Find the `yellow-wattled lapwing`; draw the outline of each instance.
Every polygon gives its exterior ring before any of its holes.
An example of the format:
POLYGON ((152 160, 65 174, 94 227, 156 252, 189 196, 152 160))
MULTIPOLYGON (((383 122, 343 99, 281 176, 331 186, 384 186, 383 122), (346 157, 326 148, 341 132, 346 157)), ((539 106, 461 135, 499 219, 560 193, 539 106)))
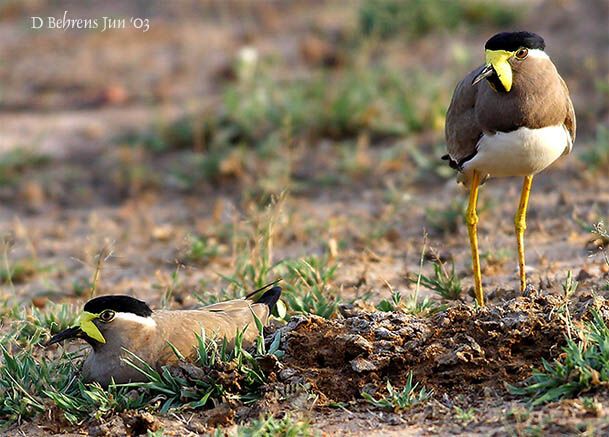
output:
POLYGON ((82 373, 84 382, 97 382, 106 387, 113 380, 118 384, 145 380, 144 375, 123 360, 130 357, 128 351, 145 361, 153 368, 160 372, 161 367, 176 361, 177 357, 170 345, 174 346, 183 356, 191 356, 198 343, 197 335, 204 335, 206 339, 226 340, 230 349, 234 346, 236 334, 244 330, 243 346, 251 345, 259 333, 253 314, 265 325, 281 293, 281 288, 271 283, 243 298, 214 304, 193 310, 152 310, 146 303, 130 296, 112 295, 97 297, 87 302, 77 324, 53 336, 46 345, 73 338, 83 338, 92 348, 83 365, 82 373), (272 286, 255 302, 249 298, 272 286))
POLYGON ((469 187, 470 193, 466 217, 471 247, 475 285, 475 296, 479 305, 484 305, 476 228, 478 221, 476 206, 479 185, 490 177, 523 176, 524 180, 518 209, 514 221, 517 240, 521 291, 526 289, 524 246, 524 232, 526 228, 526 212, 533 176, 547 167, 561 156, 571 151, 575 137, 576 124, 574 111, 567 87, 545 50, 544 40, 532 32, 504 32, 491 37, 485 44, 486 63, 469 73, 456 87, 447 114, 445 130, 449 155, 444 156, 452 167, 460 171, 459 180, 469 187))

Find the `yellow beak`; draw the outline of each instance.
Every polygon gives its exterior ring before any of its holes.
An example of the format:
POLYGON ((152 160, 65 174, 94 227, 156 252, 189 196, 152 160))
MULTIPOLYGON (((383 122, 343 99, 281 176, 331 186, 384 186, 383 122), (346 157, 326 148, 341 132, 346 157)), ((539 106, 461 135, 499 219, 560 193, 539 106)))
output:
POLYGON ((106 343, 105 339, 97 327, 92 321, 100 315, 98 314, 94 314, 89 312, 83 311, 80 316, 77 326, 79 326, 82 331, 90 337, 101 343, 106 343))
POLYGON ((507 60, 513 56, 513 52, 509 52, 504 50, 486 50, 486 62, 487 66, 492 66, 506 91, 509 92, 512 86, 512 69, 507 60))

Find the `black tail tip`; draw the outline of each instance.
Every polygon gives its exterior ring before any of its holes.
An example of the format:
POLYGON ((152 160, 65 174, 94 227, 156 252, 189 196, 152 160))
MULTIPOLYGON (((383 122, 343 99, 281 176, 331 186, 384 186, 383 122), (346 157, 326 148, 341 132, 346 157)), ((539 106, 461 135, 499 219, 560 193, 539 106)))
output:
POLYGON ((282 289, 280 286, 274 286, 274 287, 265 292, 255 303, 262 303, 267 305, 271 311, 272 311, 275 306, 281 295, 282 289))

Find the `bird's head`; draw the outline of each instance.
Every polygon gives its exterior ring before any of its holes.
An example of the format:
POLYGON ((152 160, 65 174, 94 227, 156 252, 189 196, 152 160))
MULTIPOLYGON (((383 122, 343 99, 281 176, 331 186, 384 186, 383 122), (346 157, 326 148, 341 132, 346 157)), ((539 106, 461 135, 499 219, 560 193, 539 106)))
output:
POLYGON ((146 303, 130 296, 120 295, 109 295, 95 298, 87 302, 75 326, 69 328, 53 336, 46 345, 50 345, 65 340, 73 338, 81 338, 86 341, 95 349, 107 343, 108 339, 112 339, 119 334, 146 325, 154 324, 151 318, 152 311, 146 303))
POLYGON ((544 52, 545 44, 543 38, 536 34, 524 31, 518 32, 504 32, 495 35, 487 41, 485 45, 486 65, 472 81, 472 86, 475 85, 483 79, 487 79, 494 91, 499 92, 508 92, 512 89, 513 75, 526 68, 527 60, 530 57, 547 57, 544 52))

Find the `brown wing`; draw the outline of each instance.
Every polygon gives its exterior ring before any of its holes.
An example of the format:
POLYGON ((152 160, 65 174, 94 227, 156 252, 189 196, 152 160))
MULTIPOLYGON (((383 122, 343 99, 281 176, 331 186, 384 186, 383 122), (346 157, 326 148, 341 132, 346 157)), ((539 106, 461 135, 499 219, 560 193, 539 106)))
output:
POLYGON ((253 303, 251 300, 239 299, 235 299, 227 301, 220 302, 202 307, 201 310, 211 310, 215 311, 235 309, 247 307, 253 303))
MULTIPOLYGON (((569 93, 568 89, 564 81, 560 78, 565 91, 566 98, 567 102, 567 106, 566 117, 564 121, 564 124, 571 137, 572 143, 574 143, 576 135, 576 121, 574 109, 569 93)), ((563 155, 567 154, 571 151, 572 146, 565 149, 563 155)))
POLYGON ((475 106, 478 86, 472 86, 472 81, 482 69, 483 65, 471 72, 456 86, 447 114, 445 128, 445 133, 447 144, 447 148, 450 159, 458 166, 475 155, 476 151, 476 146, 482 134, 482 129, 479 125, 476 119, 475 106))
POLYGON ((258 304, 245 300, 234 300, 236 301, 223 302, 225 309, 219 309, 219 304, 212 305, 211 310, 206 307, 200 310, 162 311, 155 311, 153 317, 157 325, 157 337, 166 340, 160 342, 157 357, 154 361, 160 366, 175 361, 175 355, 166 342, 170 342, 174 346, 185 356, 190 356, 198 343, 197 337, 203 329, 206 339, 222 340, 226 338, 229 348, 234 347, 236 334, 246 329, 243 338, 244 347, 252 344, 259 333, 252 313, 254 312, 263 325, 267 323, 270 312, 269 307, 265 304, 258 304), (231 309, 225 308, 230 302, 231 309))

